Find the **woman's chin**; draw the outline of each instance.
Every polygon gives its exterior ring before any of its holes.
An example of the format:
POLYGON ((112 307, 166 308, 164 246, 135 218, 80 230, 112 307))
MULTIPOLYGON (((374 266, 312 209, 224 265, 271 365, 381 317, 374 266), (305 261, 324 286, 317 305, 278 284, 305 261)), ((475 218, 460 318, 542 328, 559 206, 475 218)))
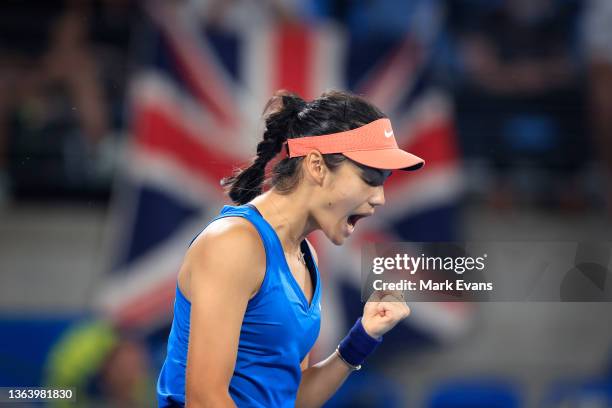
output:
POLYGON ((336 238, 331 240, 335 245, 340 246, 344 244, 345 240, 345 238, 343 237, 336 237, 336 238))
POLYGON ((342 232, 342 231, 335 230, 331 231, 326 230, 322 230, 327 239, 335 245, 338 246, 342 245, 345 241, 345 237, 342 232))
POLYGON ((329 240, 334 244, 338 246, 343 245, 346 241, 348 237, 352 234, 354 230, 354 226, 350 225, 344 221, 343 223, 337 224, 331 229, 322 229, 322 231, 329 240))
POLYGON ((343 245, 346 241, 352 231, 349 232, 345 229, 341 229, 340 231, 336 231, 334 235, 330 237, 328 234, 328 236, 333 243, 338 246, 343 245))

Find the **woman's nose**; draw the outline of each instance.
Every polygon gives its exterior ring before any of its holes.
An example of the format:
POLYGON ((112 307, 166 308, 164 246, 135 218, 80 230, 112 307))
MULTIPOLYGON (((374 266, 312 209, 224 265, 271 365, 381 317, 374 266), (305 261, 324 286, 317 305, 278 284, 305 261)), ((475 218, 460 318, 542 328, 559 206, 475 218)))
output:
POLYGON ((379 186, 374 188, 376 189, 375 193, 372 196, 370 200, 370 205, 375 206, 385 205, 384 187, 383 186, 379 186))

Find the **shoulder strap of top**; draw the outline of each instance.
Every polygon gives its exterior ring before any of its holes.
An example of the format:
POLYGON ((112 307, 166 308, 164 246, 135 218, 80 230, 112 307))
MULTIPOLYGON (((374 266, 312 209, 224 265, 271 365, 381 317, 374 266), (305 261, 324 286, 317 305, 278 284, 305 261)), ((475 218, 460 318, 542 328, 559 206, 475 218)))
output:
POLYGON ((205 228, 213 222, 219 219, 229 217, 240 217, 245 218, 254 225, 260 236, 264 244, 264 248, 267 255, 273 253, 275 245, 275 233, 262 217, 258 210, 254 206, 247 204, 239 206, 224 205, 219 214, 206 225, 190 242, 189 246, 191 246, 197 237, 203 232, 205 228))

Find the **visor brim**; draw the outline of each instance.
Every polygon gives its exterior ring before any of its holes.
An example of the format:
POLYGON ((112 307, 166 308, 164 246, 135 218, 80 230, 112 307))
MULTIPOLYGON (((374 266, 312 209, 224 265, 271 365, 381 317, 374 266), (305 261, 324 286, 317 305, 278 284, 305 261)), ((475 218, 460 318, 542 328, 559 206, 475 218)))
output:
POLYGON ((379 169, 388 170, 401 170, 410 171, 417 170, 424 166, 425 162, 423 159, 415 155, 400 149, 383 149, 381 150, 372 150, 362 151, 344 152, 343 154, 354 161, 363 165, 379 169))

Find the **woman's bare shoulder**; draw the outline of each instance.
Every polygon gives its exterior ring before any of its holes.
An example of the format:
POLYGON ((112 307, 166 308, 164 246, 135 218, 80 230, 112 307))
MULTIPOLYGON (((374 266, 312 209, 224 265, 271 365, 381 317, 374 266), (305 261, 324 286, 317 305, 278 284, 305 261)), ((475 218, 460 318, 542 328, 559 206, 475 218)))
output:
POLYGON ((192 298, 191 293, 194 286, 199 284, 232 285, 246 285, 254 293, 260 286, 264 276, 266 263, 264 247, 258 232, 252 223, 241 217, 226 217, 214 221, 205 228, 193 242, 186 255, 179 276, 183 275, 183 288, 188 298, 192 298))
POLYGON ((212 222, 199 234, 191 245, 190 250, 193 248, 197 251, 202 247, 214 245, 227 244, 242 244, 248 247, 253 247, 262 246, 259 234, 253 224, 244 217, 226 217, 218 219, 212 222))

